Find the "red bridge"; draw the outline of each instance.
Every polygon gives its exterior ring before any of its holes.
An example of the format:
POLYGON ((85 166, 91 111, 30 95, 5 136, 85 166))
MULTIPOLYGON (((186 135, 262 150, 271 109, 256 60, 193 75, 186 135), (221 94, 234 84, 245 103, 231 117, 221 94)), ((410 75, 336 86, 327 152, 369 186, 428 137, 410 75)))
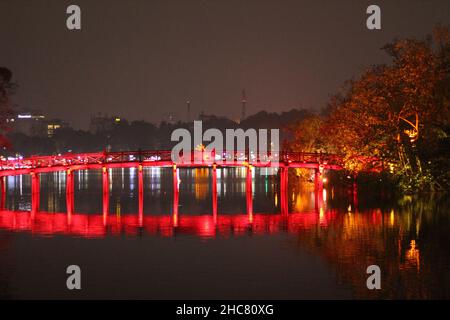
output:
POLYGON ((39 173, 71 170, 83 170, 90 169, 139 167, 140 166, 167 167, 175 165, 179 167, 203 167, 215 165, 221 167, 251 166, 258 167, 285 167, 318 169, 322 167, 326 169, 338 170, 342 169, 342 158, 336 155, 323 153, 288 152, 274 153, 269 153, 263 157, 243 152, 225 152, 221 154, 205 151, 194 151, 184 156, 174 164, 171 157, 171 151, 164 151, 156 150, 154 151, 99 152, 95 153, 72 154, 45 156, 34 156, 27 158, 11 158, 0 160, 0 176, 28 174, 32 171, 39 173))
POLYGON ((73 213, 74 203, 74 171, 81 170, 97 169, 102 170, 103 184, 103 212, 106 216, 109 211, 109 176, 108 171, 113 168, 130 168, 134 167, 138 169, 139 211, 139 217, 143 217, 143 196, 144 192, 143 173, 143 167, 170 167, 173 171, 173 200, 174 214, 177 214, 179 190, 178 168, 210 167, 212 171, 213 187, 213 214, 217 214, 217 177, 216 168, 221 167, 247 167, 246 189, 247 199, 247 213, 252 213, 252 171, 254 167, 278 167, 280 179, 281 211, 287 213, 288 168, 306 168, 315 170, 315 180, 316 196, 321 197, 323 186, 323 170, 339 170, 343 168, 342 160, 339 156, 321 153, 294 153, 268 154, 262 159, 247 152, 225 152, 221 154, 204 151, 195 151, 182 157, 180 161, 174 163, 171 158, 171 151, 137 151, 133 152, 108 152, 58 155, 52 156, 35 156, 28 158, 17 158, 0 160, 0 186, 1 194, 0 209, 4 208, 6 200, 6 188, 5 177, 20 175, 31 175, 32 212, 39 212, 39 192, 40 188, 39 175, 43 173, 62 171, 66 172, 66 182, 67 210, 69 214, 73 213))

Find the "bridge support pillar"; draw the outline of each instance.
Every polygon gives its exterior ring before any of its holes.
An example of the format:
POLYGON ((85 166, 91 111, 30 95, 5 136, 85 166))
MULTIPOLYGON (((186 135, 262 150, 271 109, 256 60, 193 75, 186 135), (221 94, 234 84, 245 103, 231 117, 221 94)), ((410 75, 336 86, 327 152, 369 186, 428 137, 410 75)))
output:
POLYGON ((102 183, 103 213, 103 222, 105 226, 107 222, 107 218, 109 214, 109 175, 108 170, 106 166, 102 166, 102 183))
POLYGON ((66 205, 68 217, 68 222, 70 226, 71 221, 71 217, 74 211, 74 173, 69 167, 66 172, 66 205))
POLYGON ((212 174, 212 202, 213 214, 213 218, 215 225, 217 222, 217 170, 215 162, 213 165, 212 174))
POLYGON ((318 212, 322 207, 323 209, 323 167, 319 165, 319 168, 314 169, 315 171, 315 176, 314 180, 315 184, 315 193, 314 191, 315 197, 315 208, 318 212))
POLYGON ((0 176, 0 190, 1 194, 0 203, 0 210, 3 209, 5 209, 6 203, 6 177, 2 176, 1 178, 0 176))
POLYGON ((318 193, 322 193, 323 189, 323 167, 319 167, 319 168, 314 169, 315 175, 314 174, 315 192, 318 193))
POLYGON ((173 212, 173 226, 176 227, 178 226, 178 215, 179 195, 179 187, 178 174, 178 170, 176 166, 176 164, 173 164, 173 212))
POLYGON ((29 174, 31 174, 31 190, 32 204, 31 208, 32 216, 33 218, 35 216, 33 215, 39 211, 40 203, 40 187, 39 174, 33 171, 29 174))
POLYGON ((288 214, 288 193, 289 195, 288 188, 288 173, 289 168, 282 166, 284 167, 280 167, 280 197, 281 213, 284 214, 288 214))
POLYGON ((253 207, 252 188, 252 176, 253 166, 249 165, 247 166, 246 181, 246 191, 247 209, 247 213, 249 216, 250 223, 253 219, 253 207))
POLYGON ((143 223, 143 207, 144 191, 143 172, 143 168, 142 164, 139 164, 138 171, 138 204, 139 218, 138 216, 139 222, 139 226, 142 227, 143 223))
POLYGON ((315 210, 319 213, 322 208, 323 210, 324 204, 323 189, 320 191, 316 191, 315 194, 315 210))

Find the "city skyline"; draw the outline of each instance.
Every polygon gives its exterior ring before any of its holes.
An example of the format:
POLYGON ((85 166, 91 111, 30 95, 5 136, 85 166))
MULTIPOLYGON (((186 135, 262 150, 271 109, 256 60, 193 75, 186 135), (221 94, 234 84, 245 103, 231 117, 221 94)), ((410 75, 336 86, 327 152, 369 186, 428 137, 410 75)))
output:
POLYGON ((336 3, 318 4, 299 1, 288 1, 283 7, 273 1, 259 1, 229 4, 198 1, 163 3, 136 2, 133 6, 101 1, 92 2, 78 1, 83 13, 83 28, 79 31, 68 31, 65 25, 67 3, 49 1, 47 5, 26 2, 0 3, 0 16, 6 27, 0 30, 0 35, 8 45, 0 53, 0 61, 13 72, 13 79, 20 85, 13 100, 19 107, 41 109, 50 117, 68 119, 73 127, 87 129, 90 114, 100 112, 135 120, 143 120, 154 123, 162 119, 165 113, 174 114, 178 120, 186 117, 186 100, 190 101, 191 114, 208 113, 235 119, 241 116, 241 92, 246 89, 246 114, 253 114, 259 111, 278 112, 299 108, 318 110, 326 105, 330 95, 336 93, 346 80, 356 77, 370 65, 390 61, 381 47, 397 38, 408 37, 424 38, 436 23, 448 23, 449 3, 444 1, 425 2, 418 0, 392 3, 381 1, 377 4, 383 9, 382 30, 370 31, 365 28, 367 1, 348 1, 336 3))

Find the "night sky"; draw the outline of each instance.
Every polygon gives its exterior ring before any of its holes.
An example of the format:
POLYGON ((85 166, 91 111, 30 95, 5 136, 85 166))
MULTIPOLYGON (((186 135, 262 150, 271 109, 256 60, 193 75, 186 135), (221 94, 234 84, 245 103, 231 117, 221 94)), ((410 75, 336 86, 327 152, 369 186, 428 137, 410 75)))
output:
POLYGON ((360 1, 284 1, 242 0, 122 1, 0 0, 0 65, 12 69, 15 81, 20 85, 14 101, 21 107, 42 109, 49 117, 61 117, 75 127, 86 128, 91 114, 99 112, 117 115, 133 120, 160 121, 165 113, 174 113, 181 121, 186 119, 186 100, 190 98, 193 116, 201 112, 239 118, 241 89, 245 88, 247 93, 247 115, 263 110, 274 112, 285 111, 295 107, 319 109, 325 105, 329 96, 339 90, 344 81, 356 76, 368 65, 386 62, 388 57, 380 48, 393 39, 412 36, 422 38, 439 22, 450 24, 450 0, 360 1), (71 4, 78 4, 82 10, 82 31, 69 31, 66 27, 66 7, 71 4), (378 4, 382 10, 382 31, 371 31, 366 28, 366 7, 371 4, 378 4))

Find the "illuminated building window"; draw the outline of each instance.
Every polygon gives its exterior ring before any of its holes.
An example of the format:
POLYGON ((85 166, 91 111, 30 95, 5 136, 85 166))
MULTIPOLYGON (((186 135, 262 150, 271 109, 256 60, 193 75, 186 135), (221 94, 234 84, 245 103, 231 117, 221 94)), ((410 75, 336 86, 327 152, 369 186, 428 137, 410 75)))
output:
POLYGON ((48 124, 47 127, 47 133, 48 137, 52 137, 54 133, 54 131, 62 127, 61 126, 60 124, 48 124))

